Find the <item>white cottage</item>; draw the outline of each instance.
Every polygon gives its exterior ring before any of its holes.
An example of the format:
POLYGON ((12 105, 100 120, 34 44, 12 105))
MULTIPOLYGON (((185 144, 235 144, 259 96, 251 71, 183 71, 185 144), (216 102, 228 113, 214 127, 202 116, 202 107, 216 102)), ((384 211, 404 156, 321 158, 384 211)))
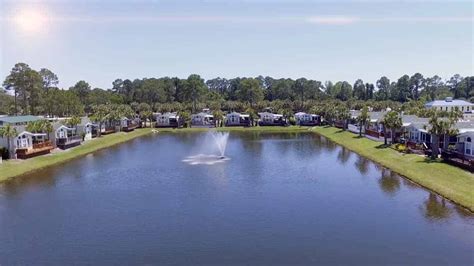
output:
POLYGON ((179 115, 175 112, 168 112, 166 113, 162 113, 164 114, 158 113, 156 116, 156 127, 159 128, 164 128, 169 127, 174 128, 178 128, 183 126, 183 122, 179 115))
POLYGON ((50 140, 47 139, 47 133, 33 133, 26 131, 22 131, 14 140, 14 149, 16 150, 17 158, 21 159, 25 159, 41 155, 48 153, 54 148, 50 140))
POLYGON ((250 126, 250 116, 247 114, 243 114, 236 112, 230 112, 232 113, 228 113, 226 116, 225 126, 246 126, 246 127, 250 126))
POLYGON ((299 112, 295 114, 296 125, 303 126, 313 126, 320 125, 321 123, 321 119, 319 115, 314 114, 310 114, 303 112, 299 112))
POLYGON ((259 120, 259 126, 286 126, 287 124, 286 120, 284 119, 283 115, 279 114, 275 114, 270 112, 262 112, 258 114, 260 119, 259 120))
POLYGON ((138 127, 138 125, 135 119, 130 119, 126 117, 122 117, 120 121, 120 125, 121 131, 128 132, 134 131, 134 129, 138 127))
POLYGON ((209 109, 203 109, 203 112, 201 112, 197 114, 193 114, 191 117, 191 126, 194 127, 215 127, 215 123, 213 115, 211 114, 210 113, 209 109))
POLYGON ((61 125, 55 132, 56 146, 59 148, 64 150, 73 147, 77 146, 81 144, 81 136, 77 135, 77 131, 76 128, 70 128, 64 125, 61 125))
POLYGON ((474 131, 469 131, 471 132, 467 132, 459 134, 457 138, 456 150, 457 152, 462 154, 467 157, 472 158, 474 158, 474 131))

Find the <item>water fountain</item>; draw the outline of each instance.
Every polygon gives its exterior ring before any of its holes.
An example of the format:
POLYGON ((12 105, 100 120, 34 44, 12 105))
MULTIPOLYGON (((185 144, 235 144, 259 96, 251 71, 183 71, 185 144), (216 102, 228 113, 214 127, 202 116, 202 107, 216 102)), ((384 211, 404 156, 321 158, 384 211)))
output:
POLYGON ((207 165, 211 165, 224 162, 231 159, 225 156, 225 152, 229 135, 229 133, 225 132, 209 131, 206 135, 203 140, 201 149, 199 154, 191 156, 186 157, 183 161, 191 165, 200 165, 204 164, 207 165), (219 153, 216 156, 215 152, 219 153))

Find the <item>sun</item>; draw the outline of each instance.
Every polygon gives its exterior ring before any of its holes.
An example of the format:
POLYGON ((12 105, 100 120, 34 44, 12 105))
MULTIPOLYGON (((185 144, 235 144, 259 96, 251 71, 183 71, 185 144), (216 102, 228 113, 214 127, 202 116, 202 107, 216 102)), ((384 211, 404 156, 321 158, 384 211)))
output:
POLYGON ((39 8, 20 8, 13 17, 13 20, 18 29, 24 32, 31 33, 38 33, 46 29, 48 25, 49 20, 49 16, 43 9, 39 8))

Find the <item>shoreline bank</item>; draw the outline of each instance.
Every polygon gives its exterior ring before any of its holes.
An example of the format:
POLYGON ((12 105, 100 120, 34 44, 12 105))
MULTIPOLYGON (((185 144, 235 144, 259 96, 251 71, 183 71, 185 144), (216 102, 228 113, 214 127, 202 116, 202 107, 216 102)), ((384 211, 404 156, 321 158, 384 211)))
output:
POLYGON ((413 154, 404 154, 389 148, 382 148, 383 143, 374 141, 340 129, 331 127, 314 127, 312 131, 338 144, 393 171, 421 186, 436 193, 445 198, 473 212, 474 212, 474 174, 443 162, 439 161, 432 161, 424 157, 413 154))
POLYGON ((13 178, 27 174, 37 170, 63 163, 109 147, 132 140, 136 138, 150 134, 153 131, 149 128, 141 128, 129 133, 121 132, 103 136, 83 143, 76 147, 63 151, 57 151, 53 153, 32 158, 25 160, 7 160, 0 164, 0 183, 5 182, 13 178))

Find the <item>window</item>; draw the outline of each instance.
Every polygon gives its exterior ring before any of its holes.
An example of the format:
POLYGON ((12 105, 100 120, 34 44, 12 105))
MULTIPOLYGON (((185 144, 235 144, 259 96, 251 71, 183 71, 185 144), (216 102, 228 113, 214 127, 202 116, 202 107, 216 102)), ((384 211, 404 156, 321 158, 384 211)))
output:
POLYGON ((467 137, 465 145, 465 154, 471 155, 472 153, 471 144, 472 146, 471 139, 470 137, 467 137))

